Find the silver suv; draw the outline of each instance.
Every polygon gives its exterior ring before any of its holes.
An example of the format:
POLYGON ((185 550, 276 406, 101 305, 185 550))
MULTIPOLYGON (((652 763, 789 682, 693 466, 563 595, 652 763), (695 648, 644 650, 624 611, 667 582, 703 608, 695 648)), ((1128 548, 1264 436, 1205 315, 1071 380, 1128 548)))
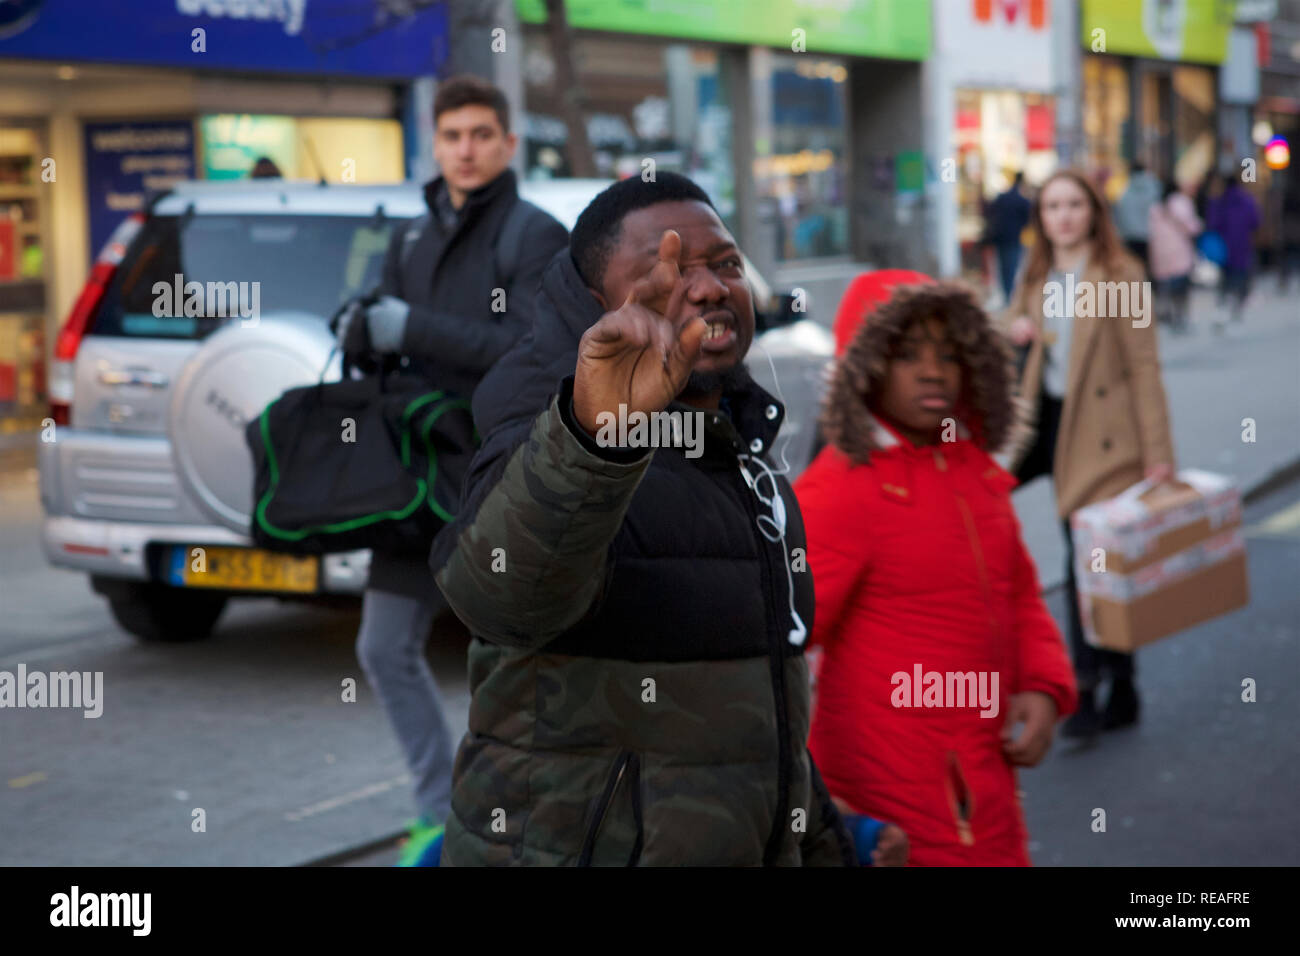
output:
MULTIPOLYGON (((185 641, 207 636, 231 596, 262 595, 317 599, 361 593, 368 577, 368 551, 301 558, 254 549, 247 534, 252 503, 252 464, 244 443, 244 426, 285 389, 340 375, 327 320, 343 302, 378 285, 390 233, 426 210, 417 185, 377 187, 243 181, 183 183, 122 225, 102 252, 57 342, 51 377, 52 412, 39 449, 44 549, 51 564, 86 571, 123 629, 144 640, 185 641)), ((796 389, 787 458, 798 467, 806 460, 816 390, 832 347, 827 331, 790 313, 788 297, 776 296, 748 265, 767 330, 757 340, 773 361, 758 357, 752 369, 769 390, 777 368, 781 385, 796 389)), ((578 214, 607 182, 593 179, 522 184, 521 194, 571 228, 578 214)))

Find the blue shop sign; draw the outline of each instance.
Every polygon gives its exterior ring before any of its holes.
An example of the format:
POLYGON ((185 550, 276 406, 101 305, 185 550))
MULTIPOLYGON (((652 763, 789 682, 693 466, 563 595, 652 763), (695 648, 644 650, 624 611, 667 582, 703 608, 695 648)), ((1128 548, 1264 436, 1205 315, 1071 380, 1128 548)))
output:
POLYGON ((5 57, 302 74, 350 75, 398 79, 435 74, 446 59, 448 31, 446 5, 440 2, 409 13, 396 12, 416 5, 384 0, 133 0, 129 3, 100 0, 0 0, 0 59, 5 57))

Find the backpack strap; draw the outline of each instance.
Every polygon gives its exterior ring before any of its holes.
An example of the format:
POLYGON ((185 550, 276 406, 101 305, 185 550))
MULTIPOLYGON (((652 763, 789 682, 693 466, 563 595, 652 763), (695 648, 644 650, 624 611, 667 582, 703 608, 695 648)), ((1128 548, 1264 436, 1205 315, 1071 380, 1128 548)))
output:
MULTIPOLYGON (((531 205, 518 197, 506 214, 494 243, 494 266, 498 286, 504 278, 512 278, 518 269, 522 254, 523 240, 531 205)), ((405 223, 399 255, 399 277, 404 274, 410 258, 419 239, 428 228, 433 215, 431 211, 405 223)))
MULTIPOLYGON (((419 239, 430 225, 433 212, 429 211, 414 219, 408 221, 401 227, 405 230, 402 237, 398 261, 399 262, 398 277, 400 282, 419 239)), ((398 289, 399 297, 404 298, 404 289, 398 289)))
POLYGON ((523 199, 517 199, 508 211, 494 245, 494 255, 496 274, 499 285, 503 279, 512 279, 517 272, 522 254, 523 239, 528 217, 532 206, 523 199))

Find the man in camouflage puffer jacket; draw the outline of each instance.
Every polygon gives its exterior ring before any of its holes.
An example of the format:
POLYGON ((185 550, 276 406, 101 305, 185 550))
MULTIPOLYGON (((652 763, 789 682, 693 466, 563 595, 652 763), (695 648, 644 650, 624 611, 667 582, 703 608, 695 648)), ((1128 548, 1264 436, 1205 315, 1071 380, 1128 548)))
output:
POLYGON ((442 864, 853 865, 852 844, 808 753, 809 681, 801 643, 813 624, 813 585, 802 561, 804 534, 794 494, 765 464, 784 412, 743 370, 756 319, 738 250, 705 194, 689 179, 660 172, 656 182, 621 180, 592 201, 574 228, 570 249, 559 252, 544 272, 533 332, 501 360, 475 393, 474 413, 485 442, 473 465, 460 518, 437 542, 430 560, 448 602, 471 630, 469 729, 457 756, 442 864), (675 447, 612 447, 601 412, 616 414, 621 403, 627 411, 698 413, 703 436, 683 427, 675 447))

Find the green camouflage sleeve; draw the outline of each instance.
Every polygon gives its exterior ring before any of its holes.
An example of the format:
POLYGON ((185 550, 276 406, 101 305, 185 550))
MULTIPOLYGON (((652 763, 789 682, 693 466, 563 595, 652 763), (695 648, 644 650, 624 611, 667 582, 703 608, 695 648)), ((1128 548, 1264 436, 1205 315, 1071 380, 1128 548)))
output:
POLYGON ((559 407, 568 389, 534 420, 529 436, 511 456, 498 483, 486 494, 471 524, 460 532, 455 552, 435 578, 449 604, 474 635, 501 645, 539 648, 577 623, 596 600, 604 581, 609 549, 654 452, 628 462, 588 451, 565 422, 559 407))

